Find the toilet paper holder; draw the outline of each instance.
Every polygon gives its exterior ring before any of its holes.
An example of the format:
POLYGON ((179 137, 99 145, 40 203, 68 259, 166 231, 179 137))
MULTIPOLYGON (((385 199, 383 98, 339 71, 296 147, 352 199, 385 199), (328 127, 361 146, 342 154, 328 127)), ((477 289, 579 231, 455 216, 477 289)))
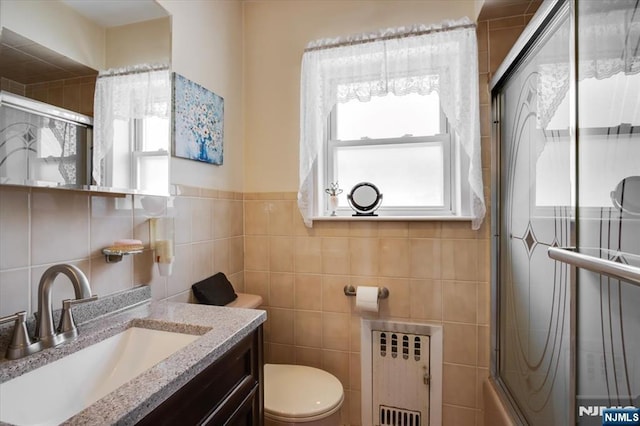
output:
MULTIPOLYGON (((344 288, 344 294, 347 296, 356 296, 356 290, 354 286, 352 285, 345 285, 344 288)), ((385 299, 389 297, 389 290, 385 287, 379 287, 378 290, 378 298, 381 299, 385 299)))

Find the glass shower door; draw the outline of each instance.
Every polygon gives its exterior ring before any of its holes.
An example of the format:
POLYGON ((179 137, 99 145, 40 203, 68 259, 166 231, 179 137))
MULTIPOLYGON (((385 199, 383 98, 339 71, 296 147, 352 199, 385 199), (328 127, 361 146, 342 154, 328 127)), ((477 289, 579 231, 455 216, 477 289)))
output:
MULTIPOLYGON (((577 10, 578 46, 578 177, 579 232, 578 239, 580 253, 620 265, 640 266, 640 12, 637 1, 579 2, 577 10)), ((627 279, 619 279, 601 274, 599 268, 586 265, 578 270, 577 301, 577 419, 579 425, 601 425, 600 407, 621 406, 640 406, 640 286, 627 279)))
POLYGON ((568 246, 574 243, 575 152, 570 133, 569 108, 571 28, 567 3, 534 46, 509 76, 497 98, 500 114, 500 125, 498 200, 499 208, 497 245, 499 253, 497 272, 498 285, 497 374, 499 382, 518 409, 523 421, 531 424, 565 425, 570 423, 573 397, 570 379, 570 301, 572 286, 569 267, 547 257, 548 247, 568 246))

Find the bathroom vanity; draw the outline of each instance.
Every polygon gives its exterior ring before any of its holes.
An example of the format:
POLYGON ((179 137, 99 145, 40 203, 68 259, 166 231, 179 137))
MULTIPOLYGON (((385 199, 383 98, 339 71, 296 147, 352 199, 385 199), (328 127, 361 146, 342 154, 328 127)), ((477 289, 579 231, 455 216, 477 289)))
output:
MULTIPOLYGON (((123 295, 116 296, 89 303, 74 313, 78 321, 79 336, 76 340, 15 360, 0 359, 0 424, 13 424, 22 422, 7 418, 7 407, 24 405, 23 413, 43 418, 32 418, 24 423, 86 425, 120 424, 124 425, 143 424, 214 424, 261 425, 263 405, 262 384, 262 324, 266 319, 265 311, 167 302, 152 302, 147 298, 122 311, 114 300, 123 295), (49 383, 46 375, 41 382, 9 400, 10 392, 4 392, 8 385, 18 379, 42 370, 45 365, 61 365, 65 358, 75 356, 131 329, 142 329, 146 332, 167 332, 192 336, 192 341, 153 365, 97 399, 90 400, 98 390, 92 389, 74 396, 73 378, 74 370, 81 368, 79 361, 72 364, 70 371, 57 371, 64 376, 65 383, 49 383), (78 407, 69 415, 56 412, 61 406, 85 403, 86 407, 78 407), (41 407, 36 414, 27 408, 34 406, 41 407), (105 304, 115 313, 104 313, 105 304), (97 317, 84 323, 82 317, 97 317), (51 399, 61 399, 53 404, 48 404, 51 399), (45 411, 47 405, 51 406, 51 414, 45 411), (41 396, 35 388, 43 388, 41 396), (60 392, 49 392, 57 388, 60 392)), ((137 344, 132 356, 126 355, 125 342, 118 347, 117 354, 125 354, 118 358, 114 367, 106 364, 115 362, 107 359, 101 369, 109 372, 103 377, 98 374, 95 388, 103 387, 123 362, 127 371, 153 351, 147 343, 126 342, 126 345, 137 344)), ((95 379, 83 375, 82 386, 95 379)), ((148 292, 148 287, 134 290, 138 292, 148 292)), ((2 334, 5 328, 0 331, 0 343, 4 340, 2 334)))

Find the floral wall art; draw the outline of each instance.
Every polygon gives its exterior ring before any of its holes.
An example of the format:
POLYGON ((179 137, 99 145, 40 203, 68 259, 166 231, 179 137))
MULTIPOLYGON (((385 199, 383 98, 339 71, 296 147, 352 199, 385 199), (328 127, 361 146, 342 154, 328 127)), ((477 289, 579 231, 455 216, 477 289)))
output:
POLYGON ((224 99, 216 94, 178 74, 174 72, 173 77, 173 128, 174 156, 219 165, 223 164, 224 106, 224 99))

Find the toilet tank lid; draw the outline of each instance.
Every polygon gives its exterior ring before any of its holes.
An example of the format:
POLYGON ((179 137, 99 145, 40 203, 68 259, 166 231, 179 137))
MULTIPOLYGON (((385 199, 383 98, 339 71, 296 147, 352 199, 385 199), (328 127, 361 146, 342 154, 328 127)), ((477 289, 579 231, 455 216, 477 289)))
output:
POLYGON ((265 412, 287 418, 302 418, 313 417, 323 414, 330 414, 339 409, 342 404, 344 397, 342 385, 338 379, 330 373, 316 368, 305 366, 281 364, 264 364, 264 406, 265 412))

